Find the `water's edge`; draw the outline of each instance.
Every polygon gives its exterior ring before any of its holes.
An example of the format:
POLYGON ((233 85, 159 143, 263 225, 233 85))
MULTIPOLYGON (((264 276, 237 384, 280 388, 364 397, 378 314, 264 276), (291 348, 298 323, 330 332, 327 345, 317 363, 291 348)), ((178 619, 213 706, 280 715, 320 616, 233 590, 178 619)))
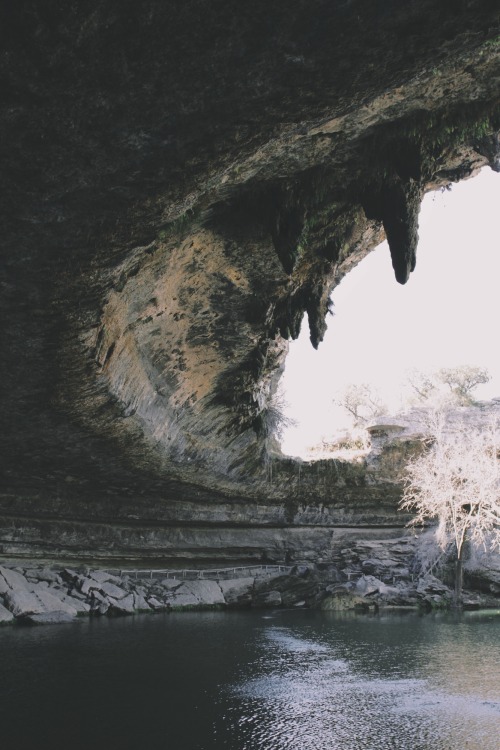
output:
MULTIPOLYGON (((259 608, 296 608, 344 611, 377 611, 382 608, 411 608, 429 610, 450 608, 454 603, 451 589, 432 575, 413 577, 408 574, 397 576, 390 571, 382 577, 364 574, 353 575, 332 565, 321 569, 313 565, 265 565, 214 570, 146 570, 112 571, 102 569, 42 567, 17 563, 0 565, 0 624, 39 624, 71 622, 82 616, 119 616, 170 611, 259 608)), ((500 599, 490 594, 469 591, 464 594, 464 607, 471 609, 499 607, 500 599)))

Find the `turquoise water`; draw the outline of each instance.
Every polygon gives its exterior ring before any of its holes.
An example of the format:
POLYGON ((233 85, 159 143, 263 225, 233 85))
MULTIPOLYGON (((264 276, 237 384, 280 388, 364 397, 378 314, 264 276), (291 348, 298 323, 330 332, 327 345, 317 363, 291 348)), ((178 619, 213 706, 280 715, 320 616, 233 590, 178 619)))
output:
POLYGON ((487 750, 500 749, 500 612, 421 616, 411 613, 372 616, 278 610, 273 612, 193 613, 133 617, 119 620, 93 619, 70 625, 0 629, 0 739, 4 748, 164 748, 170 750, 206 750, 223 747, 232 750, 487 750))

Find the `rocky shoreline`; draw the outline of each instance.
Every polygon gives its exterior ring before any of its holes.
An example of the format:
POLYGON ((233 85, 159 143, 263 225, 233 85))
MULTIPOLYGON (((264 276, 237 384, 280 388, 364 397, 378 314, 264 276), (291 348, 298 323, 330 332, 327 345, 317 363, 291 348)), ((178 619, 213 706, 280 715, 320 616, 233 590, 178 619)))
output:
MULTIPOLYGON (((106 570, 83 568, 78 570, 70 568, 38 567, 8 563, 0 566, 0 624, 36 624, 72 622, 83 616, 123 616, 141 613, 213 609, 294 607, 339 610, 375 611, 385 607, 411 607, 426 610, 449 608, 453 602, 453 592, 447 585, 430 574, 420 577, 411 576, 406 570, 397 575, 392 570, 378 577, 369 573, 340 570, 335 566, 296 565, 288 569, 231 577, 229 572, 212 577, 200 570, 196 579, 188 580, 174 572, 148 571, 116 574, 106 570)), ((493 581, 484 589, 464 592, 464 608, 500 608, 500 587, 493 581)))

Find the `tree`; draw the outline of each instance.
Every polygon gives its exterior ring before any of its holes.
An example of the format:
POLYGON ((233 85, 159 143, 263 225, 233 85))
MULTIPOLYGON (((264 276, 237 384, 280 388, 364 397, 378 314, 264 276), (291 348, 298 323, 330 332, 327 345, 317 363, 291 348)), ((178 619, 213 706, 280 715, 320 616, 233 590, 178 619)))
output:
POLYGON ((500 548, 500 432, 498 424, 491 423, 485 430, 462 424, 450 431, 443 412, 435 416, 423 452, 410 460, 406 466, 405 488, 400 506, 403 510, 416 512, 412 524, 421 525, 432 519, 437 521, 436 537, 443 551, 451 545, 456 557, 455 595, 456 606, 461 604, 464 554, 467 542, 475 546, 489 547, 492 551, 500 548))
POLYGON ((472 365, 462 365, 457 367, 443 368, 433 372, 425 372, 417 369, 413 369, 407 373, 407 382, 414 400, 419 404, 437 406, 441 404, 471 405, 473 401, 473 391, 479 385, 489 382, 490 376, 487 369, 472 365), (448 386, 448 391, 444 390, 442 386, 448 386))
POLYGON ((415 368, 407 372, 407 381, 413 395, 418 403, 428 403, 436 392, 437 384, 434 375, 422 371, 415 368))
POLYGON ((386 407, 382 400, 373 387, 365 383, 360 384, 351 384, 346 387, 339 398, 334 401, 344 408, 353 418, 355 425, 359 425, 367 422, 385 413, 386 407))
POLYGON ((452 368, 442 368, 437 372, 437 376, 441 382, 447 385, 454 396, 461 405, 468 405, 472 403, 472 391, 479 385, 489 382, 490 376, 486 368, 468 365, 464 365, 452 368))

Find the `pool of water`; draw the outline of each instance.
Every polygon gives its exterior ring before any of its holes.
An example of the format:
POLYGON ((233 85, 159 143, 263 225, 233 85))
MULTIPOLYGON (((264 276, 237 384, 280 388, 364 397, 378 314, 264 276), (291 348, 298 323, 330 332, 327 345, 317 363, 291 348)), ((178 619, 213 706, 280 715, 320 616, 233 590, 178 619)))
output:
POLYGON ((184 613, 116 619, 91 619, 69 625, 0 629, 0 740, 4 748, 164 748, 170 750, 310 750, 500 750, 500 611, 453 615, 381 614, 376 616, 280 610, 271 612, 184 613))

